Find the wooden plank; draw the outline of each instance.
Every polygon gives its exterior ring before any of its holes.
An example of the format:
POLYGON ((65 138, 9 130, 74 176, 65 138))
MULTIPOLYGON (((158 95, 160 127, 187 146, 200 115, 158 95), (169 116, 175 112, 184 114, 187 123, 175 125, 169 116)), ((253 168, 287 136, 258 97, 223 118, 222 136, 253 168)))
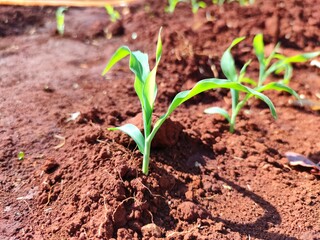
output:
POLYGON ((30 6, 57 6, 55 7, 61 6, 65 6, 84 7, 104 7, 105 5, 120 6, 127 6, 131 4, 142 2, 144 0, 0 0, 0 5, 9 5, 30 6))

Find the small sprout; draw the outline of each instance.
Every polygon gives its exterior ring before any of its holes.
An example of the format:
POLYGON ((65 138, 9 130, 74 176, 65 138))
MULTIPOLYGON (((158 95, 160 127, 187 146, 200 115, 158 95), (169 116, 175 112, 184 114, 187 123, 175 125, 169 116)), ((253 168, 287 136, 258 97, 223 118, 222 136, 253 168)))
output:
POLYGON ((199 2, 196 0, 191 0, 192 11, 194 14, 198 12, 199 8, 204 8, 206 7, 206 3, 202 1, 199 1, 199 2))
POLYGON ((65 23, 65 19, 64 12, 68 9, 65 7, 59 7, 56 11, 56 16, 57 32, 60 33, 58 34, 62 36, 64 35, 65 23))
POLYGON ((18 160, 20 161, 24 160, 25 156, 25 153, 22 151, 21 150, 18 154, 18 160))
MULTIPOLYGON (((189 2, 189 0, 168 0, 168 6, 166 6, 165 11, 165 12, 169 13, 173 13, 175 10, 177 4, 181 2, 189 2)), ((198 12, 199 8, 204 8, 206 7, 206 3, 202 1, 192 0, 190 0, 191 5, 192 9, 192 11, 194 14, 198 12)))
POLYGON ((166 6, 165 11, 165 12, 169 13, 173 13, 175 10, 177 4, 181 2, 187 2, 184 0, 168 0, 168 6, 166 6))
POLYGON ((134 140, 137 145, 139 150, 143 155, 143 161, 142 172, 147 175, 149 170, 149 166, 151 146, 152 141, 160 127, 175 109, 183 103, 198 94, 211 89, 224 88, 240 91, 259 97, 269 104, 271 109, 273 106, 270 100, 265 96, 235 81, 213 78, 201 80, 190 90, 180 92, 176 95, 168 108, 166 113, 161 116, 152 127, 152 120, 154 105, 156 99, 157 93, 156 75, 159 62, 161 58, 162 52, 161 29, 160 28, 156 50, 156 63, 153 69, 150 71, 148 60, 148 55, 139 51, 131 51, 128 47, 124 46, 120 47, 114 54, 109 61, 102 74, 105 75, 112 67, 116 63, 129 55, 129 68, 135 74, 134 88, 140 102, 142 110, 144 130, 144 135, 134 124, 126 124, 120 127, 109 128, 109 130, 120 130, 129 135, 134 140))
POLYGON ((115 22, 121 19, 120 13, 116 10, 115 10, 113 6, 109 5, 106 5, 105 7, 106 11, 110 18, 111 22, 115 22))

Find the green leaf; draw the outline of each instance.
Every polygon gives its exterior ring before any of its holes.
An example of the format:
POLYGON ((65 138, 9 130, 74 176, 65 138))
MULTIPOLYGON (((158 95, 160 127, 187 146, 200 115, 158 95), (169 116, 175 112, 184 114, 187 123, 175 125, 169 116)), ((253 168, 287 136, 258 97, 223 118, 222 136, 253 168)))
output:
POLYGON ((145 139, 142 134, 141 132, 135 125, 131 124, 126 124, 120 127, 110 128, 107 129, 110 130, 120 130, 128 135, 134 140, 137 145, 140 152, 143 153, 144 153, 144 145, 145 139))
POLYGON ((287 92, 294 96, 298 99, 299 99, 299 95, 291 88, 284 84, 277 82, 272 82, 265 85, 255 89, 258 92, 263 92, 267 90, 270 90, 283 91, 287 92))
POLYGON ((240 82, 240 83, 244 83, 251 84, 253 86, 257 86, 257 83, 255 82, 256 81, 248 77, 243 77, 240 82))
POLYGON ((238 80, 241 84, 242 80, 244 77, 246 73, 246 70, 249 65, 252 61, 251 59, 245 63, 241 69, 240 72, 238 80))
POLYGON ((291 64, 287 64, 285 67, 285 70, 284 79, 281 81, 285 84, 289 84, 291 78, 293 74, 293 68, 291 64))
POLYGON ((308 61, 309 59, 314 58, 320 56, 320 51, 315 52, 305 53, 297 55, 290 57, 285 58, 284 61, 287 63, 299 63, 308 61))
POLYGON ((231 52, 232 47, 233 47, 237 44, 245 39, 244 37, 240 37, 242 38, 237 38, 235 39, 224 53, 221 59, 221 67, 224 74, 227 78, 229 80, 233 81, 237 81, 237 73, 234 60, 232 55, 231 52))
POLYGON ((234 39, 228 49, 231 50, 231 48, 232 48, 239 43, 245 39, 245 37, 240 37, 235 39, 234 39))
POLYGON ((130 54, 131 54, 131 50, 126 46, 121 46, 123 47, 118 48, 116 52, 113 55, 107 64, 105 68, 102 73, 102 76, 104 76, 113 66, 115 64, 130 54))
POLYGON ((169 5, 165 7, 165 12, 169 13, 173 13, 175 9, 177 4, 180 2, 185 2, 185 0, 168 0, 169 5))
POLYGON ((259 63, 265 65, 264 62, 264 57, 265 59, 264 53, 264 49, 263 34, 257 34, 254 38, 253 42, 253 46, 255 51, 255 53, 259 61, 259 63))
POLYGON ((228 120, 229 124, 230 122, 230 116, 226 110, 222 108, 218 107, 211 107, 206 109, 205 108, 204 113, 209 114, 219 114, 221 115, 228 120))
POLYGON ((23 151, 20 151, 18 154, 18 160, 20 161, 24 160, 25 154, 23 151))
POLYGON ((130 53, 130 61, 129 66, 130 64, 130 70, 137 76, 140 81, 145 82, 150 72, 150 70, 148 60, 148 54, 143 53, 140 51, 135 51, 130 53))
POLYGON ((157 131, 163 123, 176 108, 186 101, 198 94, 211 89, 222 88, 232 89, 248 93, 252 95, 257 97, 262 100, 268 105, 273 116, 276 118, 277 115, 273 104, 269 98, 263 94, 245 86, 239 83, 227 80, 212 78, 211 79, 207 79, 200 81, 190 90, 184 91, 177 94, 170 105, 166 113, 158 119, 154 126, 153 130, 149 137, 149 140, 153 138, 157 131))
POLYGON ((64 33, 65 21, 65 17, 64 12, 68 9, 65 7, 59 7, 56 11, 56 18, 57 30, 60 35, 63 35, 64 33))
POLYGON ((158 65, 160 61, 162 53, 162 48, 161 33, 162 29, 161 27, 159 31, 158 38, 156 52, 156 62, 155 66, 149 74, 147 78, 146 79, 145 84, 143 89, 143 93, 146 99, 146 104, 145 102, 148 112, 152 112, 153 108, 155 99, 156 99, 157 91, 156 76, 158 65))
POLYGON ((201 1, 199 2, 198 3, 199 7, 202 8, 206 8, 206 6, 207 6, 205 2, 201 1))
POLYGON ((270 63, 272 60, 272 59, 276 58, 277 55, 281 55, 277 53, 279 50, 280 46, 279 42, 274 48, 271 53, 267 59, 265 59, 265 67, 268 67, 270 63))

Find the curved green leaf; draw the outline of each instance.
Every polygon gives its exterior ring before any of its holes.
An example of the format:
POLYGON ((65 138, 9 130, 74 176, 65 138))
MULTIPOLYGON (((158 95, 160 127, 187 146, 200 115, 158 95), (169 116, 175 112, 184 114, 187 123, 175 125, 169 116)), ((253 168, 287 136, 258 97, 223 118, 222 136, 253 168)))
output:
POLYGON ((232 48, 239 43, 245 39, 245 37, 241 37, 234 39, 230 45, 228 49, 231 50, 231 48, 232 48))
POLYGON ((287 64, 285 67, 285 69, 284 78, 282 82, 285 84, 289 84, 291 78, 293 73, 293 68, 291 64, 287 64))
POLYGON ((150 72, 150 70, 148 60, 148 54, 143 53, 140 51, 135 51, 130 53, 130 60, 129 64, 130 66, 130 70, 137 76, 140 81, 145 82, 150 72))
POLYGON ((291 88, 284 84, 277 82, 272 82, 257 88, 256 87, 255 91, 260 92, 262 92, 268 90, 284 91, 289 93, 294 96, 298 99, 299 99, 299 95, 291 88))
POLYGON ((206 109, 205 108, 204 113, 209 114, 219 114, 221 115, 228 120, 229 124, 231 120, 230 117, 229 113, 224 109, 219 107, 211 107, 206 109))
POLYGON ((276 118, 277 114, 276 113, 275 108, 272 102, 268 97, 263 94, 245 86, 239 83, 227 80, 212 78, 211 79, 207 79, 200 81, 190 90, 184 91, 177 94, 170 105, 166 113, 158 119, 158 120, 155 124, 152 133, 148 136, 149 140, 153 138, 157 131, 163 123, 176 108, 186 101, 198 94, 211 89, 222 88, 232 89, 240 91, 245 92, 252 95, 257 97, 262 100, 268 105, 273 116, 276 118))
POLYGON ((118 48, 116 52, 113 55, 107 64, 105 68, 102 73, 102 76, 104 76, 113 66, 115 64, 127 56, 131 53, 131 51, 127 46, 123 46, 119 48, 118 48))
POLYGON ((224 53, 221 59, 221 67, 224 74, 227 78, 229 80, 233 81, 237 81, 237 73, 234 60, 232 55, 231 52, 232 47, 233 47, 237 44, 245 39, 244 37, 240 37, 242 38, 237 38, 235 39, 224 53))
POLYGON ((259 63, 265 65, 264 60, 265 56, 264 55, 264 49, 263 34, 258 34, 254 37, 253 41, 253 45, 255 52, 256 55, 259 61, 259 63))
POLYGON ((251 59, 245 63, 241 69, 240 72, 238 80, 241 84, 241 82, 244 77, 245 76, 247 67, 249 66, 252 61, 251 59))
POLYGON ((276 58, 277 55, 281 55, 276 52, 278 52, 280 47, 280 43, 277 43, 277 44, 274 48, 271 53, 268 57, 269 58, 265 59, 265 65, 266 67, 269 66, 269 65, 272 60, 272 59, 276 58))
POLYGON ((256 81, 248 77, 243 77, 242 79, 241 77, 240 83, 246 83, 251 85, 255 87, 256 85, 257 87, 257 83, 255 82, 256 81))
POLYGON ((287 63, 299 63, 307 61, 312 58, 314 58, 320 56, 320 51, 316 51, 318 52, 313 52, 305 53, 297 55, 290 57, 285 58, 284 61, 287 63))
POLYGON ((156 52, 156 62, 155 66, 150 73, 149 73, 147 78, 146 79, 143 90, 143 93, 146 99, 146 103, 148 111, 148 112, 152 112, 157 93, 156 75, 157 71, 158 65, 160 61, 162 53, 162 48, 161 33, 162 29, 161 27, 159 31, 158 38, 156 52))
POLYGON ((129 135, 135 142, 137 144, 138 148, 141 153, 144 153, 144 147, 145 139, 142 134, 141 132, 135 125, 131 124, 126 124, 120 127, 108 128, 108 130, 120 130, 125 133, 129 135))

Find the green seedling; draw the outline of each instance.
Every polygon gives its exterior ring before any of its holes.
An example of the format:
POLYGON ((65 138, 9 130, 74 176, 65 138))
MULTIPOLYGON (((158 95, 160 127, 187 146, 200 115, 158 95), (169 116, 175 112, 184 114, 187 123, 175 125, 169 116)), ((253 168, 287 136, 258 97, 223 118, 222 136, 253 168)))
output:
POLYGON ((106 5, 105 7, 106 11, 110 18, 111 22, 115 22, 121 19, 120 13, 116 10, 115 10, 113 6, 109 5, 106 5))
POLYGON ((196 0, 191 0, 192 11, 194 14, 198 12, 199 8, 204 8, 206 7, 206 3, 202 1, 199 1, 199 2, 196 0))
POLYGON ((57 32, 60 33, 58 34, 62 36, 64 35, 65 23, 65 17, 64 12, 68 9, 65 7, 59 7, 56 11, 56 16, 57 32))
POLYGON ((144 133, 142 134, 140 130, 133 124, 126 124, 120 127, 109 128, 109 130, 120 130, 129 135, 135 142, 139 150, 143 155, 142 172, 147 175, 149 168, 150 153, 152 140, 163 123, 176 108, 189 99, 200 93, 211 89, 222 88, 232 89, 245 92, 258 97, 265 101, 269 106, 274 115, 276 114, 272 102, 266 96, 247 87, 237 82, 224 79, 217 79, 213 78, 200 81, 190 90, 180 92, 176 95, 168 108, 166 113, 159 118, 152 127, 152 118, 157 92, 156 76, 158 65, 160 61, 162 52, 161 29, 159 32, 156 53, 156 62, 154 68, 150 71, 148 60, 148 55, 139 51, 131 51, 128 47, 124 46, 120 47, 113 55, 103 71, 102 75, 104 75, 119 61, 129 55, 129 68, 135 74, 134 88, 140 102, 142 110, 143 119, 144 133))
MULTIPOLYGON (((267 90, 271 90, 284 91, 288 92, 298 98, 299 98, 296 92, 284 84, 279 82, 272 82, 265 85, 260 84, 256 84, 254 80, 245 77, 246 70, 251 61, 246 62, 238 74, 236 69, 235 64, 233 57, 231 53, 231 49, 240 42, 244 40, 244 37, 235 39, 229 47, 224 53, 221 60, 221 67, 223 72, 227 79, 233 82, 242 83, 249 83, 253 85, 257 85, 254 89, 256 93, 257 92, 261 93, 267 90)), ((230 132, 233 133, 235 129, 236 119, 239 112, 244 106, 250 98, 254 97, 255 95, 248 92, 241 101, 240 99, 240 95, 238 90, 231 89, 232 106, 231 113, 231 117, 226 110, 218 107, 214 107, 206 109, 204 113, 213 114, 219 114, 226 118, 230 125, 230 132)), ((276 110, 272 104, 271 111, 274 118, 276 118, 276 110)))
POLYGON ((18 160, 20 161, 24 160, 25 154, 23 151, 20 151, 18 154, 18 160))
POLYGON ((186 0, 168 0, 168 6, 166 6, 165 11, 165 12, 169 13, 173 13, 175 10, 177 4, 181 2, 186 2, 186 0))
POLYGON ((300 63, 305 62, 320 55, 320 51, 316 52, 306 53, 296 55, 291 57, 287 57, 283 55, 277 53, 280 46, 278 43, 276 46, 268 57, 265 57, 265 52, 263 38, 263 34, 259 34, 254 37, 253 44, 254 49, 256 55, 259 62, 259 74, 258 87, 262 86, 270 74, 278 74, 284 71, 283 79, 279 82, 288 85, 292 76, 293 68, 292 63, 300 63))

